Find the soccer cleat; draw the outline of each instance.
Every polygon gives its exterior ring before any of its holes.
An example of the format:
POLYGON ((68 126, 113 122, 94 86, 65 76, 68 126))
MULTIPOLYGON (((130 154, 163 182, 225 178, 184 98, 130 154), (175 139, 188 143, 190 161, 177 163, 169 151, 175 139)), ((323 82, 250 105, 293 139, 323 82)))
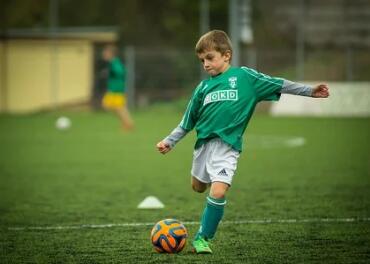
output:
POLYGON ((210 247, 209 246, 208 241, 201 237, 197 237, 192 243, 193 247, 193 251, 198 254, 212 254, 212 251, 210 247))

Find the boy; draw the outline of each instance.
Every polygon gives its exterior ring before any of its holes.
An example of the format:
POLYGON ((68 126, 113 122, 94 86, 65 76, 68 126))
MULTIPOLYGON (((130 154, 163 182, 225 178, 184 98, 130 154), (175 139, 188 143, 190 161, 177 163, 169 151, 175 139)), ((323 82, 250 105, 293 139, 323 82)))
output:
POLYGON ((131 130, 133 127, 133 122, 131 118, 130 114, 126 106, 125 85, 124 86, 126 72, 124 67, 117 55, 117 48, 112 45, 108 45, 103 49, 102 58, 109 63, 108 74, 107 92, 105 94, 102 100, 102 106, 105 108, 103 109, 115 111, 121 121, 122 127, 127 130, 131 130))
POLYGON ((279 78, 273 78, 246 67, 231 67, 232 51, 231 43, 225 32, 217 30, 213 30, 202 36, 196 45, 195 50, 197 55, 210 78, 201 82, 195 90, 180 124, 163 140, 156 145, 160 153, 164 154, 171 150, 179 140, 185 136, 189 131, 195 128, 197 132, 197 139, 193 156, 192 173, 192 187, 194 191, 202 193, 210 186, 210 190, 201 219, 201 224, 192 244, 196 253, 212 253, 209 242, 214 236, 218 225, 223 216, 224 208, 226 203, 225 194, 231 184, 236 167, 239 154, 242 150, 242 136, 251 117, 257 103, 263 100, 278 100, 281 93, 285 93, 322 98, 329 97, 328 86, 324 84, 311 87, 279 78))

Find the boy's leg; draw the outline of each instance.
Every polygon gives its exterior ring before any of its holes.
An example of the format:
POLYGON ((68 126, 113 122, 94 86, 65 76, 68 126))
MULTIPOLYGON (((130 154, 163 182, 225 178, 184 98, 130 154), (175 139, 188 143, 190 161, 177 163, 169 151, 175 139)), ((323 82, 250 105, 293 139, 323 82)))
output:
POLYGON ((205 183, 198 180, 198 179, 193 176, 192 175, 191 180, 192 189, 197 192, 202 193, 205 191, 210 184, 209 183, 205 183))
POLYGON ((222 182, 216 182, 218 181, 211 183, 210 196, 216 199, 224 199, 225 197, 225 195, 229 187, 229 184, 222 182))
POLYGON ((199 230, 197 236, 201 236, 207 239, 212 239, 216 232, 218 225, 222 218, 224 213, 224 207, 226 203, 225 194, 229 187, 229 185, 225 183, 221 182, 213 182, 210 191, 209 195, 206 200, 206 205, 202 215, 201 221, 201 225, 199 230))
POLYGON ((129 130, 133 129, 133 122, 129 112, 127 108, 128 107, 121 107, 123 108, 118 108, 117 107, 116 112, 120 119, 122 124, 125 129, 129 130))
POLYGON ((204 192, 210 184, 206 182, 212 182, 210 192, 206 200, 206 204, 202 214, 200 228, 192 243, 196 253, 213 253, 208 244, 208 240, 213 238, 217 229, 219 223, 222 219, 226 202, 225 198, 225 194, 231 184, 233 175, 236 168, 236 162, 239 154, 232 150, 230 146, 225 144, 219 139, 214 139, 194 151, 193 160, 192 175, 197 176, 192 178, 192 186, 195 191, 200 192, 204 192))
POLYGON ((224 213, 224 207, 226 203, 225 194, 229 187, 229 185, 225 183, 221 182, 212 182, 210 193, 207 199, 206 205, 202 215, 201 221, 201 225, 197 234, 196 235, 193 243, 196 253, 212 253, 212 252, 208 245, 207 241, 213 238, 216 232, 218 225, 222 218, 224 213))

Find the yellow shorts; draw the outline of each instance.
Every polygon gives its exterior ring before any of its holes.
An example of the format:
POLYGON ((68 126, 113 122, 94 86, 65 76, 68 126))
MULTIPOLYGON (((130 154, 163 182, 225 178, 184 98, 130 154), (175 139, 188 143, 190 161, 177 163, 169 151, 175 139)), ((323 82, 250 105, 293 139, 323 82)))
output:
POLYGON ((126 98, 124 94, 120 93, 106 92, 102 100, 102 104, 104 108, 112 109, 116 109, 124 107, 126 103, 126 98))

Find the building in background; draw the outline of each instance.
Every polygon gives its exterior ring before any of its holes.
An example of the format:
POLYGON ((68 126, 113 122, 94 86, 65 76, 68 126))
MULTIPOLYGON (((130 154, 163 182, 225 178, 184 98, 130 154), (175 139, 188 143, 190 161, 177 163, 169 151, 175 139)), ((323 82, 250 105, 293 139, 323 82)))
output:
POLYGON ((0 112, 8 112, 12 113, 29 112, 58 107, 65 105, 88 103, 94 90, 94 79, 95 51, 99 45, 118 41, 117 33, 113 30, 101 30, 81 28, 75 29, 60 29, 50 37, 50 33, 46 30, 10 30, 0 38, 0 112))

